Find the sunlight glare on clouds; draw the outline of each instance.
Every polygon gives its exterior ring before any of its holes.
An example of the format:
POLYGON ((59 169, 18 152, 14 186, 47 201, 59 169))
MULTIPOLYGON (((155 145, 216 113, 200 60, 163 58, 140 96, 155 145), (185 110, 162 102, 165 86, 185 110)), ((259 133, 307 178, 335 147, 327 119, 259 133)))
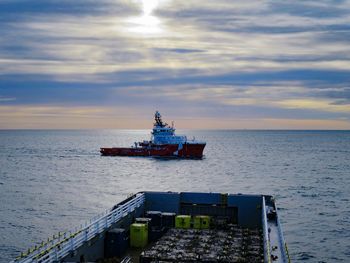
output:
POLYGON ((144 16, 150 16, 152 14, 153 10, 157 8, 159 4, 159 1, 157 0, 142 0, 142 3, 144 16))
POLYGON ((126 21, 126 30, 127 32, 136 34, 138 36, 142 36, 157 35, 161 34, 164 30, 161 19, 153 14, 154 10, 158 7, 160 3, 159 0, 140 0, 135 2, 142 8, 142 12, 139 16, 133 17, 129 17, 126 21))
POLYGON ((128 26, 127 31, 131 33, 136 33, 140 35, 146 36, 150 34, 158 34, 162 33, 163 29, 162 29, 160 24, 161 24, 160 20, 157 17, 153 16, 148 16, 142 15, 144 16, 130 18, 127 21, 129 25, 128 26))

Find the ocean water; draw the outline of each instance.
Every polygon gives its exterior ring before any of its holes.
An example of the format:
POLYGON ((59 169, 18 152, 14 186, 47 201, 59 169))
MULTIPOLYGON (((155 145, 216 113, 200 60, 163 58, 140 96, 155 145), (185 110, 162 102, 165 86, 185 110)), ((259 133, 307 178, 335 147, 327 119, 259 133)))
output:
POLYGON ((73 229, 123 199, 129 194, 144 190, 185 191, 204 191, 238 193, 256 193, 271 194, 276 197, 285 237, 287 242, 292 262, 350 262, 350 131, 207 131, 187 130, 178 132, 206 140, 205 157, 201 160, 166 160, 153 158, 131 157, 101 157, 98 148, 105 146, 130 146, 133 142, 149 138, 149 130, 30 131, 12 130, 0 132, 0 262, 8 262, 20 253, 58 232, 73 229))

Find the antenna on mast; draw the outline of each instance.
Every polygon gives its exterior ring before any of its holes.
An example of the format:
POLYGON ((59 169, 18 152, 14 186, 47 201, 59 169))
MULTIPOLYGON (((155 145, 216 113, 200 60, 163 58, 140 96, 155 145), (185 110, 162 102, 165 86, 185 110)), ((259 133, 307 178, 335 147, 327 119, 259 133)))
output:
POLYGON ((161 115, 158 110, 157 112, 156 110, 155 115, 155 122, 156 122, 155 124, 161 127, 164 127, 165 126, 162 121, 161 116, 161 115))

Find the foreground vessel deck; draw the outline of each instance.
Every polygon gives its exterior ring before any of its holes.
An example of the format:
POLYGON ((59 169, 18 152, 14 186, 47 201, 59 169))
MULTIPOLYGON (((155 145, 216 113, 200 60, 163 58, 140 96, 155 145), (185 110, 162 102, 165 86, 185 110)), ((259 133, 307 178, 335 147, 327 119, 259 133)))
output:
POLYGON ((75 232, 55 235, 49 242, 42 243, 22 254, 14 262, 140 262, 144 263, 155 262, 289 262, 288 254, 274 200, 271 196, 261 195, 226 194, 216 193, 140 192, 123 201, 93 220, 75 232), (139 248, 131 247, 133 236, 132 227, 141 225, 148 220, 147 229, 145 243, 139 248), (174 223, 168 221, 176 214, 176 219, 184 217, 184 225, 178 225, 179 220, 174 223), (124 234, 121 243, 116 243, 110 236, 124 234), (197 221, 199 217, 203 221, 197 221))

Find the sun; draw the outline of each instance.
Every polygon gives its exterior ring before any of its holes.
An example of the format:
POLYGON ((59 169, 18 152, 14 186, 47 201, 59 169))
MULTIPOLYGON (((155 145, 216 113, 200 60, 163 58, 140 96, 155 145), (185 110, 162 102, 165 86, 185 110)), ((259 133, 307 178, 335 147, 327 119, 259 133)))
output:
POLYGON ((154 10, 158 8, 160 3, 159 0, 141 0, 136 3, 140 4, 140 8, 142 9, 142 13, 138 16, 134 17, 130 17, 126 20, 128 25, 126 29, 129 33, 133 33, 139 35, 148 36, 152 36, 162 34, 163 30, 161 23, 161 21, 158 17, 153 14, 154 10))
POLYGON ((142 4, 143 14, 145 16, 151 16, 151 15, 154 9, 155 10, 159 5, 159 0, 142 0, 142 4))

